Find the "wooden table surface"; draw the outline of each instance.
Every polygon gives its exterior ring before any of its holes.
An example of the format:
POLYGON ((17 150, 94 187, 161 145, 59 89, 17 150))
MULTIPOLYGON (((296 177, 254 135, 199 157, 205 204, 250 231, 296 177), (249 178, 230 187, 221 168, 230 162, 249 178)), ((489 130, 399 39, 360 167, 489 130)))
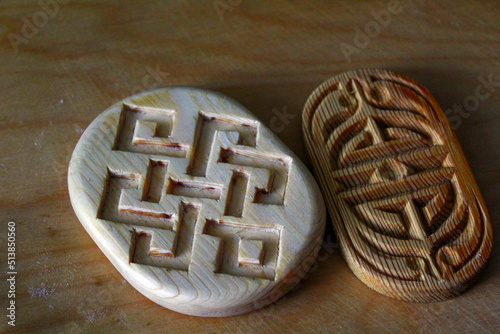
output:
POLYGON ((378 67, 406 74, 428 87, 449 115, 483 194, 497 232, 500 215, 500 145, 500 72, 499 68, 500 34, 498 23, 500 4, 495 1, 401 1, 399 6, 389 5, 389 1, 365 1, 353 2, 216 0, 204 2, 98 1, 67 1, 45 8, 36 1, 3 0, 0 4, 0 213, 1 331, 14 329, 7 325, 7 222, 16 222, 16 330, 20 332, 65 333, 131 332, 140 333, 205 332, 209 333, 268 332, 500 332, 500 267, 498 246, 494 250, 490 266, 472 290, 453 300, 431 304, 415 304, 394 300, 370 290, 352 274, 338 252, 330 222, 318 262, 298 287, 276 303, 256 312, 229 318, 196 318, 169 311, 148 300, 130 286, 107 260, 77 220, 69 201, 66 181, 68 160, 78 139, 92 120, 110 105, 132 93, 161 86, 182 85, 197 86, 219 91, 239 101, 263 121, 309 165, 301 135, 301 112, 307 97, 318 84, 338 72, 361 67, 378 67), (397 9, 389 15, 377 15, 385 22, 375 23, 375 13, 397 9))

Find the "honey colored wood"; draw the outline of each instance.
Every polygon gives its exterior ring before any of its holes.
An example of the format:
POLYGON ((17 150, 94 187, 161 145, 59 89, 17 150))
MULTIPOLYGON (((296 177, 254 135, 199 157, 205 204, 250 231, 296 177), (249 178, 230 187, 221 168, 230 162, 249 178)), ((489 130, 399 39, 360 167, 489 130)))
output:
MULTIPOLYGON (((70 203, 66 181, 69 159, 84 129, 105 109, 133 93, 164 86, 196 86, 218 91, 240 102, 277 135, 311 169, 302 134, 301 113, 307 98, 316 87, 333 75, 356 68, 370 67, 391 69, 415 79, 428 87, 444 110, 451 109, 450 118, 481 191, 492 219, 496 240, 498 236, 500 185, 500 88, 493 86, 491 92, 480 89, 481 94, 490 94, 473 112, 463 108, 463 101, 482 85, 478 77, 500 81, 497 56, 500 52, 498 21, 500 10, 497 1, 444 0, 440 1, 401 1, 402 10, 348 62, 338 45, 343 42, 353 45, 357 32, 373 19, 371 12, 387 9, 388 1, 242 1, 219 18, 212 1, 70 1, 16 52, 7 37, 9 33, 22 34, 23 17, 30 18, 41 9, 38 0, 1 0, 0 5, 0 249, 6 244, 5 222, 16 221, 18 248, 17 320, 16 333, 265 333, 287 332, 306 333, 494 333, 498 331, 500 320, 500 248, 494 246, 489 266, 474 288, 456 298, 436 303, 410 303, 387 297, 370 289, 353 275, 337 248, 331 220, 327 219, 325 240, 315 264, 298 286, 275 303, 261 309, 234 317, 208 318, 187 316, 164 308, 146 298, 129 284, 104 255, 77 219, 70 203), (453 110, 454 103, 464 109, 463 117, 453 110)), ((6 307, 6 257, 4 249, 0 253, 0 306, 6 307)), ((0 332, 12 332, 0 321, 0 332)))
POLYGON ((156 303, 181 313, 200 316, 228 316, 252 311, 275 301, 292 288, 313 264, 323 239, 326 211, 320 191, 312 175, 293 153, 268 129, 245 109, 225 96, 205 90, 192 88, 166 88, 142 93, 118 102, 103 113, 85 130, 72 155, 68 173, 69 193, 74 210, 84 227, 110 261, 131 285, 156 303))
POLYGON ((348 72, 333 77, 317 88, 307 100, 303 114, 304 134, 308 150, 324 193, 344 257, 356 276, 374 290, 389 296, 409 301, 427 302, 444 300, 459 295, 472 285, 486 266, 490 257, 493 241, 492 225, 483 200, 458 141, 440 107, 428 90, 409 78, 385 70, 369 69, 348 72))

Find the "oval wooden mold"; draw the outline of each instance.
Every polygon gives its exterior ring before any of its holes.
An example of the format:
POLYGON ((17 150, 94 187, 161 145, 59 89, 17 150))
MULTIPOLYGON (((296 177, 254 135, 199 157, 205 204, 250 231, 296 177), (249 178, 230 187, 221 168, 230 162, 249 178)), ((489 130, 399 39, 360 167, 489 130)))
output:
POLYGON ((457 139, 438 104, 427 89, 407 77, 383 70, 369 69, 343 73, 328 80, 315 90, 306 103, 303 114, 303 123, 306 145, 320 183, 345 260, 358 278, 374 290, 389 296, 409 301, 425 302, 442 300, 458 295, 472 285, 489 260, 493 241, 492 226, 480 193, 457 139))
POLYGON ((320 191, 312 176, 301 162, 276 136, 245 109, 229 98, 206 90, 179 87, 156 90, 135 95, 112 106, 98 117, 85 131, 75 149, 69 166, 68 179, 71 202, 79 219, 89 234, 119 272, 140 292, 158 304, 181 313, 202 316, 228 316, 251 311, 274 301, 291 289, 313 264, 322 241, 326 212, 320 191))

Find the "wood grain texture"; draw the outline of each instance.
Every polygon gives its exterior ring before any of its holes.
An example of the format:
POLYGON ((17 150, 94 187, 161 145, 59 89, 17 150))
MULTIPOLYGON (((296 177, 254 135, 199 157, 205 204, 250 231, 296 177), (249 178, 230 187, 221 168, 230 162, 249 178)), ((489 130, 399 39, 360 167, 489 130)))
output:
MULTIPOLYGON (((273 304, 250 313, 228 318, 204 318, 187 316, 164 308, 149 300, 127 283, 96 245, 75 216, 69 199, 66 181, 70 156, 83 131, 103 110, 133 93, 158 87, 182 85, 203 87, 220 92, 240 102, 274 132, 302 161, 307 162, 307 154, 302 135, 301 113, 307 98, 317 86, 333 75, 356 68, 386 68, 413 78, 427 87, 445 111, 463 103, 491 73, 495 82, 499 81, 500 30, 498 24, 500 9, 498 1, 401 1, 403 10, 364 48, 347 60, 339 47, 340 41, 354 45, 357 28, 362 29, 373 19, 371 12, 387 9, 387 1, 243 1, 219 18, 212 1, 181 2, 149 1, 70 1, 34 36, 16 52, 7 37, 9 33, 22 34, 23 17, 30 19, 40 8, 37 0, 2 0, 0 4, 0 180, 0 249, 6 242, 5 223, 9 220, 17 222, 18 236, 17 332, 58 333, 88 333, 111 332, 162 333, 333 332, 388 333, 497 333, 500 327, 500 248, 494 247, 489 266, 473 289, 449 301, 427 304, 409 303, 384 296, 370 289, 354 275, 338 251, 330 218, 317 263, 295 289, 273 304), (157 68, 164 74, 153 78, 157 68)), ((497 241, 500 215, 500 151, 498 147, 500 122, 500 87, 493 86, 493 92, 473 111, 449 115, 491 215, 497 241)), ((5 253, 0 251, 0 305, 6 308, 5 253)), ((2 320, 0 331, 9 331, 2 320)))
POLYGON ((344 257, 355 274, 365 283, 376 291, 403 300, 424 302, 444 300, 461 294, 474 283, 489 261, 493 244, 492 225, 483 200, 458 141, 441 109, 431 94, 423 86, 404 76, 384 70, 369 69, 343 73, 327 80, 312 93, 305 105, 303 115, 304 134, 308 150, 327 201, 344 257))
POLYGON ((225 96, 207 90, 180 87, 155 90, 138 94, 117 103, 104 112, 86 129, 73 152, 68 171, 68 184, 71 201, 78 218, 98 246, 127 281, 144 295, 162 306, 185 314, 201 316, 228 316, 249 312, 274 302, 296 285, 314 263, 323 239, 326 211, 320 191, 313 177, 299 159, 247 110, 225 96))

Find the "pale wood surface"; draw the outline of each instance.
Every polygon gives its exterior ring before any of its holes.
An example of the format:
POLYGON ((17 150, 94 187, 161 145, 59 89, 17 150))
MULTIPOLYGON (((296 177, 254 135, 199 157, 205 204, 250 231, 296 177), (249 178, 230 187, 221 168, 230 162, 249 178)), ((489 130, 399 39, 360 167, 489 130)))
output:
POLYGON ((203 89, 176 87, 143 92, 116 103, 104 112, 85 130, 72 155, 68 172, 68 187, 72 205, 82 225, 110 261, 132 286, 158 304, 184 314, 216 317, 242 314, 270 304, 287 292, 306 274, 315 260, 323 240, 326 211, 321 193, 314 178, 301 161, 271 131, 240 105, 226 96, 203 89))
MULTIPOLYGON (((450 301, 431 304, 414 304, 395 300, 376 293, 356 278, 336 249, 320 250, 320 261, 298 288, 276 304, 248 314, 231 318, 195 318, 170 311, 151 302, 126 283, 87 234, 75 216, 70 205, 66 183, 66 173, 70 155, 84 128, 107 107, 136 91, 163 85, 194 85, 219 91, 235 99, 251 110, 267 125, 274 123, 277 134, 301 159, 307 159, 302 137, 300 116, 306 99, 319 84, 337 73, 359 67, 385 68, 410 76, 426 86, 445 110, 463 102, 480 84, 477 77, 492 74, 500 82, 498 66, 500 32, 498 26, 499 6, 496 1, 446 1, 434 2, 412 1, 349 63, 340 51, 339 42, 353 43, 355 26, 363 28, 372 18, 369 11, 385 8, 386 2, 270 2, 244 1, 219 19, 212 2, 185 4, 94 2, 70 2, 16 53, 7 38, 9 32, 20 34, 24 16, 30 17, 40 9, 36 1, 20 2, 11 0, 0 3, 0 88, 1 158, 2 185, 0 198, 2 226, 10 219, 18 223, 18 330, 47 332, 102 332, 111 330, 145 332, 251 332, 254 325, 259 331, 339 332, 496 332, 500 326, 500 268, 498 247, 494 249, 489 268, 472 290, 450 301), (272 110, 285 110, 295 116, 282 130, 272 110), (157 66, 169 75, 159 76, 160 80, 144 79, 157 66)), ((500 122, 499 86, 468 118, 463 118, 456 132, 484 198, 495 228, 500 217, 500 151, 498 147, 500 122)), ((6 287, 3 275, 0 284, 3 304, 6 287)), ((6 229, 1 229, 1 246, 5 241, 6 229)), ((5 259, 2 255, 0 272, 4 275, 5 259)), ((332 231, 328 230, 325 240, 332 240, 332 231)))
POLYGON ((377 69, 365 69, 346 72, 328 79, 313 92, 306 103, 303 114, 303 126, 306 146, 325 197, 342 253, 353 272, 365 283, 373 289, 388 296, 412 302, 428 302, 445 300, 461 294, 474 283, 488 264, 493 244, 492 224, 483 200, 459 143, 445 115, 430 92, 420 84, 409 78, 393 72, 377 69))

